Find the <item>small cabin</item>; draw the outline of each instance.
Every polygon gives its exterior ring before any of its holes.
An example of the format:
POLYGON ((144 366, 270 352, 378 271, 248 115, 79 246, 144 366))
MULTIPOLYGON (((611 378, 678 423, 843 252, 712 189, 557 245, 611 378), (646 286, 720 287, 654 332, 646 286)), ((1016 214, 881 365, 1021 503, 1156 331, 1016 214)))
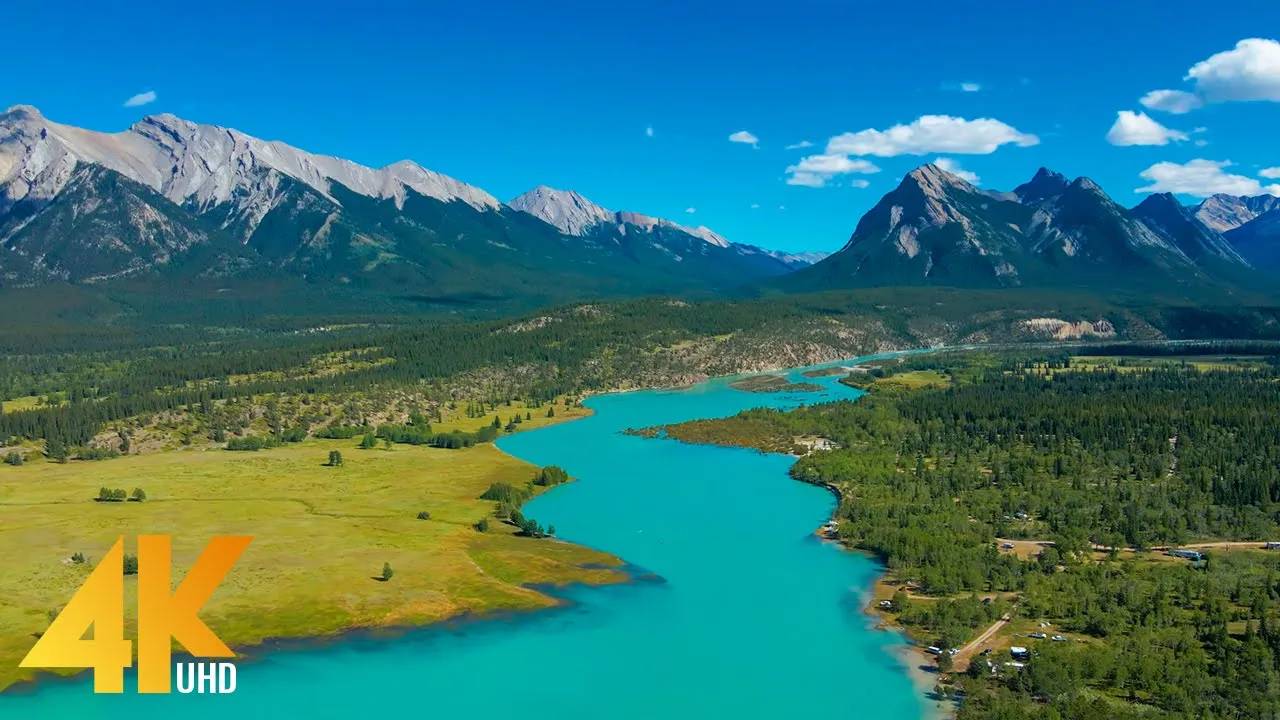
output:
POLYGON ((1202 552, 1196 550, 1184 549, 1172 549, 1167 552, 1168 556, 1180 558, 1197 562, 1203 560, 1204 556, 1202 552))

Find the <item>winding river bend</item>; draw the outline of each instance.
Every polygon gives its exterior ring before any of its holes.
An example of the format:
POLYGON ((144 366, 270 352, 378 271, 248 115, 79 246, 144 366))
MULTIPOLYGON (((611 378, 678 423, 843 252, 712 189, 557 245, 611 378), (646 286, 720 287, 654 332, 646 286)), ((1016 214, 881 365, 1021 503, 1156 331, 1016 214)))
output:
POLYGON ((754 406, 786 407, 858 395, 831 377, 811 379, 789 374, 822 387, 813 393, 756 394, 735 390, 722 378, 680 390, 625 393, 592 398, 590 418, 502 438, 500 448, 537 465, 559 464, 579 481, 542 495, 527 505, 525 513, 555 527, 562 538, 612 552, 646 571, 636 583, 602 588, 574 587, 561 593, 572 603, 560 610, 427 628, 391 640, 355 637, 318 647, 283 649, 240 667, 239 688, 233 696, 93 696, 86 680, 50 683, 0 700, 0 716, 18 718, 128 717, 132 720, 184 718, 476 717, 505 714, 562 720, 610 718, 920 718, 925 706, 895 650, 904 642, 898 635, 873 629, 861 606, 880 569, 873 561, 817 540, 811 533, 832 511, 835 500, 826 490, 789 479, 790 457, 622 435, 625 428, 729 415, 754 406))

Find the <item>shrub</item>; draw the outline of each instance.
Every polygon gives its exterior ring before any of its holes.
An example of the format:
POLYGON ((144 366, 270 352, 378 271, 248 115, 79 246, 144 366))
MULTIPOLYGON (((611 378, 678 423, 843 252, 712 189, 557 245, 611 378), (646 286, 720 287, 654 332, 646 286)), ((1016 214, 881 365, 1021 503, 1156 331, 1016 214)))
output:
POLYGON ((256 451, 276 447, 280 444, 278 439, 273 436, 249 436, 241 438, 231 438, 227 443, 225 449, 231 451, 256 451))
POLYGON ((315 436, 319 438, 338 439, 351 439, 368 431, 368 428, 362 426, 348 425, 329 425, 315 432, 315 436))
POLYGON ((121 488, 113 489, 105 487, 101 487, 97 499, 98 502, 122 502, 126 500, 128 496, 125 490, 121 488))
POLYGON ((569 481, 569 476, 565 470, 557 466, 552 465, 542 468, 535 476, 534 483, 540 486, 553 486, 569 481))
POLYGON ((492 484, 480 497, 480 499, 497 501, 504 504, 518 505, 528 498, 529 494, 528 489, 518 488, 508 483, 502 482, 497 482, 492 484))

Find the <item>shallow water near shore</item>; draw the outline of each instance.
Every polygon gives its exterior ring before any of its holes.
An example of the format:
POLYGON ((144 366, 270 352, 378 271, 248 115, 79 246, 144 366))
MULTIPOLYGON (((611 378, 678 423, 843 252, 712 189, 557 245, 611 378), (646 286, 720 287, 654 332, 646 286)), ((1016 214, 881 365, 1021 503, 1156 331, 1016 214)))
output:
POLYGON ((861 605, 881 569, 874 561, 817 539, 812 533, 835 508, 831 492, 789 479, 790 457, 623 435, 623 429, 726 415, 754 407, 786 407, 859 395, 833 377, 804 378, 795 370, 788 376, 821 386, 817 392, 751 393, 732 389, 723 377, 682 390, 612 394, 589 399, 592 417, 500 439, 499 448, 534 465, 562 465, 577 481, 540 496, 526 505, 525 514, 557 529, 560 538, 606 550, 650 573, 633 583, 601 588, 575 587, 554 591, 571 603, 563 609, 436 626, 387 638, 354 636, 319 646, 251 651, 256 661, 240 663, 237 693, 229 696, 94 696, 87 678, 44 684, 0 697, 0 718, 128 718, 300 717, 323 718, 417 714, 448 718, 496 713, 558 719, 727 717, 752 718, 815 717, 910 719, 924 715, 924 702, 896 652, 904 641, 897 634, 875 630, 861 605))

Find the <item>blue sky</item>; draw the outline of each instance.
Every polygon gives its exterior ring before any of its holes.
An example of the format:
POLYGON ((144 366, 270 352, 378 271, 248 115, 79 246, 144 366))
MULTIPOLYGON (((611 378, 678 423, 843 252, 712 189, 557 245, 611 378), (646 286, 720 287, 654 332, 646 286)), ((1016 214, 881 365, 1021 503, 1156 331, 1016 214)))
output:
POLYGON ((57 122, 117 131, 150 112, 166 112, 378 166, 406 158, 484 188, 505 200, 539 183, 575 189, 602 205, 707 225, 734 240, 790 250, 835 249, 844 243, 860 216, 910 168, 941 156, 978 175, 982 186, 1008 190, 1045 165, 1071 176, 1089 175, 1127 206, 1142 199, 1137 187, 1177 188, 1186 202, 1211 189, 1280 192, 1268 169, 1280 166, 1280 44, 1236 44, 1248 38, 1280 38, 1280 2, 1223 2, 1206 12, 1200 3, 840 3, 798 1, 783 3, 462 3, 338 5, 320 3, 168 5, 163 10, 24 2, 6 9, 6 71, 0 83, 0 106, 31 103, 57 122), (155 100, 126 108, 126 99, 152 92, 155 100), (1149 108, 1139 100, 1154 89, 1184 93, 1148 98, 1149 108), (759 140, 754 144, 728 140, 741 130, 759 140), (1134 113, 1114 128, 1119 111, 1134 113))

